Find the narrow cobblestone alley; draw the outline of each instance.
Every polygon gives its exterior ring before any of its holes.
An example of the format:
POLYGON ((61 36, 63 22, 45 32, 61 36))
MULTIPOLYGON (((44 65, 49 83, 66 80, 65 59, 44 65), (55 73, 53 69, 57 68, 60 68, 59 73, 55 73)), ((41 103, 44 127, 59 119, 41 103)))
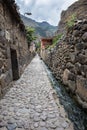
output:
POLYGON ((53 95, 54 91, 48 77, 42 62, 38 56, 36 56, 28 66, 25 70, 23 74, 19 80, 15 82, 13 86, 6 94, 0 102, 0 130, 74 130, 73 125, 68 118, 66 113, 62 105, 60 105, 58 101, 57 105, 53 97, 53 95))

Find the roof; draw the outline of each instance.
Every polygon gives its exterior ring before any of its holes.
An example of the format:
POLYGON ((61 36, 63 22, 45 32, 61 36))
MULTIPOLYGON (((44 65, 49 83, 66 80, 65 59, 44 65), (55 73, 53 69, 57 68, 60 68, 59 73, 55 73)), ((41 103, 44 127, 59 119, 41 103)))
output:
POLYGON ((52 42, 53 38, 42 38, 41 41, 44 42, 52 42))

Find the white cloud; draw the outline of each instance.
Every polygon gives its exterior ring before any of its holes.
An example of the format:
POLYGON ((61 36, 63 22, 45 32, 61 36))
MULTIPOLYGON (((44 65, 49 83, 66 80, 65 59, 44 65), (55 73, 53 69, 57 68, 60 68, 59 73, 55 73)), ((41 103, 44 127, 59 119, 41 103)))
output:
POLYGON ((30 0, 19 0, 22 1, 25 5, 30 4, 31 4, 32 1, 30 0))
POLYGON ((56 1, 52 0, 16 0, 20 7, 20 10, 22 14, 27 11, 30 12, 32 12, 32 16, 30 16, 31 18, 36 20, 37 21, 43 21, 43 20, 47 21, 51 24, 56 25, 58 25, 58 22, 60 18, 60 14, 62 10, 66 10, 68 6, 69 6, 76 1, 78 0, 54 0, 56 1))

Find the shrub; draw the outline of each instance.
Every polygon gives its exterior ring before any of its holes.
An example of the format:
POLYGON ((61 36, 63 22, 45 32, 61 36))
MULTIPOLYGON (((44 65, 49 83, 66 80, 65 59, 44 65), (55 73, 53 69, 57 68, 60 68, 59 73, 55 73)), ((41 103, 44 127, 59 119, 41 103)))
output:
POLYGON ((66 23, 67 28, 69 28, 73 27, 76 19, 76 14, 74 14, 76 13, 72 14, 69 18, 66 23))
POLYGON ((61 38, 62 38, 63 34, 60 34, 56 36, 53 38, 53 44, 56 45, 61 38))

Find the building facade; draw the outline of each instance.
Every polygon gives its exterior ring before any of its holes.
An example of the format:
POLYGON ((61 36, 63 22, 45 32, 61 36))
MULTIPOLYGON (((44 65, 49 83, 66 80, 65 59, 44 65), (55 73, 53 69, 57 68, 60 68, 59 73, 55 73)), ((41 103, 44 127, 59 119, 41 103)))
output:
POLYGON ((26 38, 25 27, 22 21, 21 22, 20 14, 19 14, 17 5, 16 5, 14 0, 0 0, 0 95, 2 94, 4 90, 12 80, 18 80, 21 75, 25 67, 28 62, 29 55, 28 51, 28 47, 26 38))
POLYGON ((52 45, 53 39, 51 38, 42 38, 41 41, 41 53, 40 54, 43 59, 44 60, 46 52, 46 48, 51 45, 52 45))

